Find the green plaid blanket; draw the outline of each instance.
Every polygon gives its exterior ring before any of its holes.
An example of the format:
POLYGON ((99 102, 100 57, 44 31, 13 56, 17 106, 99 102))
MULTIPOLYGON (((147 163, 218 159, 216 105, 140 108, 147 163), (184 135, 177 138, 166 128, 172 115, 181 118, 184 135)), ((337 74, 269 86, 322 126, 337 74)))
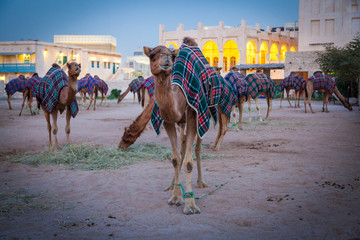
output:
POLYGON ((268 76, 263 73, 255 73, 253 74, 248 74, 245 78, 248 84, 248 95, 252 97, 254 99, 259 96, 259 92, 263 92, 268 91, 270 92, 271 99, 275 97, 276 89, 276 85, 274 81, 268 76))

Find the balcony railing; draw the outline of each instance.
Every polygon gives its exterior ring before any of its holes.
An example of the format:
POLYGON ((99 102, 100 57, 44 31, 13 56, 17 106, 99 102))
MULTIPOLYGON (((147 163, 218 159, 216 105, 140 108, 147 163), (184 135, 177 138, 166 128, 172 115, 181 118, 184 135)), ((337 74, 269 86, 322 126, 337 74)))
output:
POLYGON ((20 72, 24 73, 31 72, 35 72, 35 64, 33 63, 13 63, 1 64, 0 62, 0 72, 4 72, 2 73, 9 72, 20 72))

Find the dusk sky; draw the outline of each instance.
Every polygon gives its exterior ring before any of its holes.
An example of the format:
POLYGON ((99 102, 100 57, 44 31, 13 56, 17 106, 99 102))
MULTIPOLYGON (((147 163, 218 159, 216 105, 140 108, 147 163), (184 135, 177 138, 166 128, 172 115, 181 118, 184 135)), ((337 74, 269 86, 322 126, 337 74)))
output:
POLYGON ((260 23, 263 30, 266 26, 279 27, 285 23, 298 21, 299 0, 223 0, 219 1, 207 0, 160 1, 156 0, 141 1, 137 0, 105 0, 101 1, 89 0, 63 0, 59 1, 51 0, 0 0, 0 41, 39 40, 47 42, 53 42, 53 35, 113 35, 117 41, 117 52, 122 53, 124 63, 127 56, 131 56, 136 49, 145 46, 153 47, 159 45, 159 24, 165 24, 165 31, 175 31, 180 22, 184 24, 184 30, 197 29, 198 22, 202 22, 204 26, 216 26, 222 20, 226 26, 239 26, 242 19, 246 19, 247 24, 254 27, 256 23, 260 23))

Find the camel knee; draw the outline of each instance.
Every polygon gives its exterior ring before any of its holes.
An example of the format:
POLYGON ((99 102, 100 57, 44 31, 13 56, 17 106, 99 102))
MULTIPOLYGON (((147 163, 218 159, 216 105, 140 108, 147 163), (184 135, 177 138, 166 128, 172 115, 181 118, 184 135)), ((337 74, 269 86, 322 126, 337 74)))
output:
POLYGON ((193 168, 193 163, 191 162, 187 162, 186 165, 186 170, 184 170, 188 173, 191 173, 193 168))
POLYGON ((58 130, 56 127, 53 127, 52 132, 55 136, 56 135, 58 130))
POLYGON ((173 165, 174 168, 177 168, 179 164, 179 159, 177 158, 173 158, 171 161, 173 165))
POLYGON ((67 127, 65 130, 66 134, 70 134, 70 129, 71 131, 70 127, 67 127))

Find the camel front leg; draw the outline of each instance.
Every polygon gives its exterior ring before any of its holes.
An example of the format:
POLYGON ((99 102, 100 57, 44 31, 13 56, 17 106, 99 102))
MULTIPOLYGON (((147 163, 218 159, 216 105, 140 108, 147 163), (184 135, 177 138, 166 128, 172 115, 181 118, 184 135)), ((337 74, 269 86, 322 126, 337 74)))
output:
POLYGON ((250 123, 252 119, 251 116, 251 104, 250 95, 248 99, 248 103, 249 117, 249 121, 250 123))
POLYGON ((313 114, 315 113, 312 108, 311 103, 312 93, 313 92, 309 93, 308 98, 308 104, 310 109, 313 114))
POLYGON ((218 121, 219 123, 218 134, 215 141, 213 146, 211 146, 211 149, 216 150, 216 151, 219 150, 218 143, 220 138, 223 131, 222 129, 224 128, 223 124, 222 117, 220 110, 220 106, 218 112, 218 121))
POLYGON ((259 121, 263 121, 260 110, 259 103, 259 99, 257 96, 255 99, 256 108, 258 113, 259 119, 259 121))
MULTIPOLYGON (((271 110, 272 103, 272 99, 270 93, 271 92, 266 92, 265 94, 267 102, 268 107, 267 110, 267 114, 265 120, 267 120, 268 122, 269 118, 269 114, 271 110)), ((291 105, 290 106, 291 108, 291 105)))
POLYGON ((295 95, 294 108, 297 108, 297 101, 299 101, 299 91, 295 91, 295 95))
POLYGON ((60 148, 58 143, 57 136, 58 129, 57 122, 57 118, 58 112, 55 108, 50 114, 51 114, 53 122, 52 129, 53 139, 54 137, 53 141, 53 145, 52 143, 53 148, 56 147, 60 148))
POLYGON ((93 96, 94 92, 92 92, 89 97, 89 104, 87 108, 88 111, 90 107, 93 100, 93 96))
POLYGON ((9 110, 12 110, 11 101, 11 96, 9 92, 7 99, 8 104, 9 108, 9 110))
POLYGON ((324 112, 329 112, 328 109, 328 103, 330 94, 329 93, 326 89, 325 91, 323 101, 323 112, 326 111, 324 112))
POLYGON ((27 97, 27 91, 26 89, 23 93, 23 100, 21 110, 19 114, 20 117, 22 113, 22 112, 25 102, 25 101, 27 97))
POLYGON ((242 95, 239 99, 238 103, 239 115, 238 125, 239 129, 243 129, 242 126, 242 122, 243 108, 246 101, 246 95, 242 95))
POLYGON ((280 109, 282 109, 282 100, 284 92, 284 90, 283 90, 280 95, 280 109))
POLYGON ((67 106, 66 117, 66 125, 65 130, 67 138, 67 143, 69 146, 70 142, 70 132, 71 128, 70 128, 71 112, 71 107, 69 106, 67 106))
POLYGON ((197 168, 198 172, 197 187, 200 188, 207 188, 208 186, 204 180, 203 182, 201 167, 201 162, 202 144, 202 140, 198 135, 197 137, 195 151, 196 158, 197 162, 197 168))
MULTIPOLYGON (((233 126, 234 126, 236 131, 239 131, 238 122, 236 120, 236 105, 233 105, 232 107, 231 114, 232 118, 233 116, 233 126)), ((240 99, 239 100, 240 102, 240 99)))
POLYGON ((182 191, 179 185, 179 175, 181 160, 177 145, 177 135, 176 131, 175 124, 172 124, 164 122, 164 127, 170 140, 172 151, 171 161, 173 165, 175 174, 174 177, 174 183, 173 182, 171 183, 175 185, 173 189, 172 195, 168 201, 169 206, 170 205, 175 205, 179 206, 183 204, 184 201, 182 195, 182 191))
POLYGON ((29 93, 28 101, 28 105, 30 110, 31 116, 36 115, 35 111, 33 114, 32 110, 32 106, 33 96, 31 90, 29 93))
POLYGON ((228 122, 229 120, 225 113, 223 113, 220 107, 218 111, 219 113, 219 121, 220 125, 216 145, 213 146, 213 149, 216 151, 220 150, 220 147, 223 139, 228 129, 228 122))
POLYGON ((51 147, 52 146, 51 137, 51 126, 52 128, 50 121, 50 114, 47 110, 46 112, 46 109, 43 107, 42 106, 44 114, 47 124, 48 136, 49 141, 48 142, 48 147, 51 147))
POLYGON ((287 100, 289 104, 290 108, 292 108, 292 106, 290 100, 289 94, 290 90, 289 88, 286 88, 287 98, 287 100))
POLYGON ((189 108, 187 110, 187 117, 186 124, 187 122, 186 143, 186 148, 184 160, 184 170, 186 174, 187 183, 186 188, 187 191, 184 193, 185 201, 185 206, 183 212, 183 213, 187 215, 195 213, 198 214, 200 213, 200 209, 196 206, 195 201, 194 195, 192 191, 192 183, 191 178, 193 167, 192 150, 192 146, 194 142, 197 132, 196 113, 193 109, 189 108))

